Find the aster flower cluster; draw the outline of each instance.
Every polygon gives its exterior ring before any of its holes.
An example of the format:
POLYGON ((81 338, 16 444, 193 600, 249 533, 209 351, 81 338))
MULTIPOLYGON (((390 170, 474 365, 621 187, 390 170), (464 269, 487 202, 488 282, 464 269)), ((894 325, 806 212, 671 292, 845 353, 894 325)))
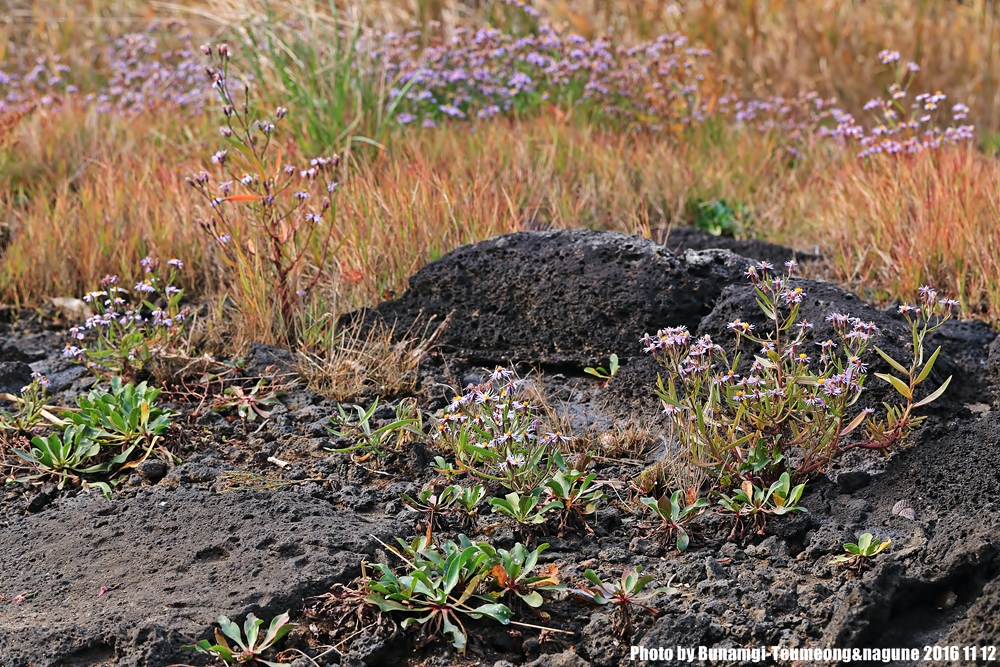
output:
POLYGON ((220 103, 223 122, 218 132, 227 145, 210 156, 213 172, 202 171, 187 178, 188 184, 203 197, 207 205, 207 217, 199 222, 232 267, 252 273, 263 271, 268 273, 285 330, 278 333, 294 340, 296 315, 303 299, 322 277, 322 268, 330 257, 334 227, 332 223, 334 194, 338 185, 335 177, 340 157, 317 156, 304 165, 282 162, 280 152, 274 150, 277 123, 281 123, 289 111, 279 106, 270 114, 265 114, 252 103, 249 82, 234 82, 229 68, 230 50, 226 44, 206 45, 201 48, 210 64, 204 71, 220 103))
MULTIPOLYGON (((414 31, 371 36, 367 42, 376 63, 398 82, 390 92, 389 104, 401 124, 419 123, 428 128, 443 120, 489 119, 498 115, 519 113, 548 104, 587 107, 619 119, 658 129, 669 129, 703 120, 710 112, 708 104, 716 78, 711 71, 712 53, 691 45, 683 34, 671 33, 632 47, 615 46, 606 38, 588 39, 576 34, 562 34, 545 21, 539 21, 532 33, 519 37, 495 28, 458 29, 446 40, 414 31)), ((522 3, 505 3, 528 10, 522 3)))
MULTIPOLYGON (((875 122, 864 122, 811 91, 792 98, 777 96, 758 100, 726 89, 712 52, 693 44, 682 33, 667 33, 631 47, 617 44, 607 37, 588 38, 558 30, 522 0, 503 0, 502 5, 523 20, 511 20, 514 31, 491 27, 457 28, 447 37, 417 31, 366 34, 359 39, 351 76, 393 80, 385 110, 400 124, 433 127, 444 121, 478 121, 530 112, 548 104, 592 114, 595 120, 615 120, 652 131, 677 131, 712 117, 755 132, 779 132, 793 157, 796 144, 814 136, 859 148, 859 155, 914 153, 973 140, 975 127, 963 123, 971 111, 964 103, 951 103, 941 91, 910 96, 910 89, 921 69, 916 63, 903 61, 897 51, 883 50, 878 59, 895 75, 886 97, 870 101, 865 107, 875 122)), ((95 106, 99 111, 132 114, 163 105, 198 111, 214 96, 201 83, 204 71, 190 33, 173 24, 153 22, 145 31, 122 35, 94 55, 98 62, 107 65, 107 74, 96 87, 92 73, 63 62, 58 55, 20 56, 20 61, 0 72, 0 113, 32 106, 56 106, 70 99, 95 106)), ((255 129, 269 134, 283 115, 278 111, 273 118, 258 120, 255 129)), ((232 128, 222 127, 223 137, 231 137, 232 128)), ((247 47, 260 48, 251 38, 247 47)))
POLYGON ((539 431, 539 421, 526 393, 524 383, 509 369, 497 367, 485 382, 477 386, 469 386, 463 394, 456 396, 437 423, 434 437, 452 448, 458 468, 481 479, 495 482, 512 491, 527 493, 540 489, 561 460, 557 447, 571 438, 560 433, 539 431))
POLYGON ((718 119, 732 124, 735 128, 746 132, 773 133, 781 137, 781 148, 787 157, 794 158, 799 155, 799 146, 818 136, 825 137, 826 129, 832 123, 831 119, 838 118, 844 115, 835 98, 824 99, 817 92, 806 92, 793 97, 774 96, 762 99, 746 98, 731 94, 721 96, 716 111, 718 119))
POLYGON ((130 287, 122 284, 118 276, 108 275, 101 281, 100 288, 85 295, 83 299, 94 313, 84 323, 70 328, 69 332, 72 342, 66 345, 62 355, 85 365, 99 376, 120 376, 132 379, 157 357, 173 353, 182 337, 191 310, 180 305, 184 292, 174 284, 184 265, 178 258, 167 261, 165 275, 158 260, 148 256, 141 260, 143 278, 130 287))
POLYGON ((107 74, 96 87, 87 85, 93 72, 76 64, 66 64, 58 54, 38 56, 24 66, 0 72, 0 113, 38 104, 43 107, 56 107, 71 100, 94 106, 99 113, 112 112, 130 115, 165 105, 198 110, 206 100, 198 51, 191 45, 191 33, 171 24, 153 23, 143 32, 124 34, 101 48, 94 54, 94 60, 107 65, 107 74))
POLYGON ((913 326, 914 360, 909 369, 875 349, 902 377, 876 374, 894 386, 906 401, 901 407, 889 406, 885 420, 876 420, 873 409, 853 410, 864 388, 869 368, 868 356, 880 329, 873 323, 836 312, 826 317, 835 338, 814 341, 813 324, 798 316, 806 291, 793 278, 795 262, 786 263, 784 272, 778 274, 769 262, 752 264, 746 272, 766 321, 766 333, 758 331, 758 325, 737 318, 727 326, 734 336, 733 354, 707 336, 695 337, 684 327, 667 328, 641 339, 645 351, 653 355, 667 371, 657 390, 666 414, 694 462, 713 471, 719 485, 726 488, 746 483, 768 486, 786 472, 803 479, 828 465, 835 458, 854 448, 888 450, 898 445, 919 420, 911 410, 935 399, 940 393, 917 403, 913 389, 927 377, 937 353, 924 362, 923 339, 949 317, 957 303, 939 299, 931 288, 921 289, 921 306, 901 306, 901 312, 913 326), (745 349, 755 347, 752 360, 744 359, 745 349))
POLYGON ((883 50, 879 55, 882 64, 892 69, 894 82, 888 88, 886 97, 872 99, 863 108, 872 115, 873 124, 866 128, 851 115, 836 109, 831 114, 835 124, 820 128, 820 134, 844 142, 850 142, 861 147, 858 156, 863 158, 878 154, 910 154, 973 141, 975 137, 975 126, 961 123, 969 115, 969 107, 962 103, 946 104, 947 96, 940 91, 923 93, 911 96, 911 87, 921 68, 914 62, 903 63, 897 51, 883 50))

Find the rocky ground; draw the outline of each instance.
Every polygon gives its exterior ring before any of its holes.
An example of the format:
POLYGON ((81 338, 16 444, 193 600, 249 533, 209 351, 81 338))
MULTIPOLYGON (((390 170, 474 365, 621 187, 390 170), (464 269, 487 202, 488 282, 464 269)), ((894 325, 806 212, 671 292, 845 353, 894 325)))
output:
MULTIPOLYGON (((953 374, 955 379, 909 447, 888 459, 854 457, 808 485, 802 502, 810 513, 769 523, 767 532, 745 545, 725 541, 729 531, 715 516, 702 516, 689 549, 682 554, 640 531, 630 481, 671 449, 665 437, 623 452, 620 435, 627 425, 657 426, 656 365, 640 352, 639 336, 678 323, 722 339, 725 322, 758 314, 742 275, 750 258, 782 259, 793 253, 779 247, 714 240, 696 232, 671 233, 664 245, 622 234, 576 231, 518 233, 461 248, 416 273, 403 297, 352 317, 368 322, 387 321, 402 331, 421 318, 452 318, 434 350, 422 359, 414 395, 427 422, 453 397, 453 389, 484 378, 484 368, 502 364, 533 372, 553 408, 589 438, 597 473, 608 482, 609 497, 592 521, 593 535, 549 535, 542 562, 557 563, 563 581, 578 587, 587 567, 612 577, 637 564, 681 593, 655 600, 660 616, 639 615, 631 640, 618 640, 605 613, 568 594, 555 594, 541 616, 520 617, 566 633, 471 622, 468 652, 460 657, 444 642, 414 650, 414 636, 381 624, 346 641, 336 618, 325 618, 315 597, 361 576, 362 561, 398 564, 380 543, 415 534, 419 517, 399 501, 437 479, 428 462, 438 453, 429 437, 383 459, 362 461, 326 450, 340 444, 324 427, 336 404, 302 388, 291 389, 265 422, 247 425, 186 403, 175 403, 183 428, 174 441, 182 465, 146 462, 112 498, 49 486, 9 485, 0 497, 0 667, 75 665, 159 667, 172 664, 206 664, 178 647, 210 636, 218 615, 271 617, 289 609, 299 626, 287 639, 285 657, 297 665, 513 665, 595 667, 629 664, 628 645, 915 647, 930 645, 989 646, 1000 639, 1000 429, 993 384, 1000 367, 1000 344, 986 324, 949 322, 930 343, 944 348, 929 390, 953 374), (891 538, 893 544, 860 578, 829 565, 829 559, 864 531, 891 538), (620 371, 607 385, 582 372, 615 352, 623 362, 620 371), (912 517, 892 513, 901 499, 913 506, 912 517)), ((20 389, 33 368, 47 373, 56 399, 68 403, 91 382, 84 372, 59 358, 63 334, 33 324, 0 327, 0 392, 20 389)), ((802 281, 810 297, 802 311, 814 323, 835 309, 878 322, 884 334, 878 345, 904 355, 908 331, 900 320, 825 282, 802 281)), ((291 370, 287 353, 256 345, 243 366, 248 376, 291 370)), ((504 547, 515 541, 511 528, 487 514, 470 533, 504 547)), ((888 395, 873 380, 864 400, 875 405, 888 395)), ((384 422, 394 418, 395 395, 374 415, 384 422)), ((454 537, 463 529, 447 524, 443 533, 454 537)))

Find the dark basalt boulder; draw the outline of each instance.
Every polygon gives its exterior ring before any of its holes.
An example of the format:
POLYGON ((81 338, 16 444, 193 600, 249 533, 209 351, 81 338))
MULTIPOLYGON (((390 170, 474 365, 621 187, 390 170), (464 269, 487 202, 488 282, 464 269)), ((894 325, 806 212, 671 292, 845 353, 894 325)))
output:
POLYGON ((672 323, 694 327, 709 313, 722 288, 745 264, 710 255, 693 264, 646 238, 618 233, 579 230, 513 233, 457 249, 421 269, 410 280, 409 288, 399 300, 378 305, 374 315, 404 332, 420 318, 453 316, 440 345, 476 363, 528 362, 545 365, 589 365, 604 361, 613 352, 624 360, 642 354, 638 341, 644 333, 672 323))
POLYGON ((29 384, 32 380, 31 376, 32 370, 29 365, 21 361, 0 361, 0 393, 6 393, 18 395, 23 387, 29 384))

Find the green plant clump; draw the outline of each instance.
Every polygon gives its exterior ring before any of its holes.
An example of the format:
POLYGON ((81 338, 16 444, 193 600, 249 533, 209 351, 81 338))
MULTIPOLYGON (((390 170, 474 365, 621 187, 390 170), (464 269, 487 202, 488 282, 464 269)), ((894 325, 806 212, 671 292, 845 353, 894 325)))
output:
POLYGON ((265 419, 270 416, 270 412, 263 408, 278 405, 280 392, 276 391, 264 391, 268 383, 266 379, 261 378, 248 393, 240 386, 227 387, 222 396, 217 398, 211 407, 214 412, 219 412, 235 409, 245 428, 247 424, 255 421, 258 417, 265 419))
POLYGON ((653 527, 655 531, 662 534, 668 538, 676 537, 676 548, 680 551, 686 550, 690 542, 690 538, 685 526, 692 520, 704 512, 708 505, 708 500, 704 498, 690 498, 679 489, 668 497, 665 493, 658 499, 651 497, 641 497, 639 501, 661 520, 660 526, 653 527))
POLYGON ((607 369, 603 366, 591 367, 585 367, 584 372, 607 382, 611 380, 617 373, 619 369, 619 359, 617 354, 611 353, 609 360, 609 366, 607 369))
POLYGON ((14 403, 16 407, 14 413, 0 412, 0 432, 4 431, 23 434, 31 434, 37 426, 41 425, 45 419, 50 423, 58 424, 62 421, 50 411, 56 407, 46 405, 47 391, 50 381, 40 373, 36 371, 31 373, 32 381, 21 389, 20 395, 16 396, 5 394, 0 397, 14 403))
POLYGON ((436 460, 437 468, 444 474, 453 475, 464 473, 523 495, 543 487, 556 471, 566 467, 555 446, 570 439, 560 433, 548 433, 541 437, 537 432, 538 421, 533 408, 523 389, 523 382, 510 370, 498 366, 486 382, 470 389, 455 399, 438 422, 434 437, 450 448, 456 457, 454 465, 436 460))
POLYGON ((202 640, 194 645, 185 645, 180 649, 195 651, 215 658, 226 665, 241 664, 262 664, 268 667, 288 667, 288 663, 283 663, 266 660, 260 657, 297 625, 289 622, 289 614, 287 612, 273 619, 264 635, 260 636, 260 629, 264 622, 251 613, 246 617, 242 634, 240 627, 225 616, 218 617, 221 630, 215 629, 215 645, 208 640, 202 640), (230 642, 235 642, 235 648, 230 642))
POLYGON ((744 221, 750 221, 750 210, 742 204, 738 203, 734 206, 723 199, 715 199, 707 201, 696 200, 689 203, 689 207, 694 217, 694 226, 715 236, 724 236, 735 237, 743 231, 744 221))
POLYGON ((332 425, 327 427, 329 432, 333 435, 353 440, 354 444, 344 448, 328 448, 328 451, 341 453, 361 451, 368 455, 383 456, 387 454, 391 445, 398 449, 409 436, 423 437, 421 415, 414 402, 410 399, 402 401, 396 406, 396 417, 394 421, 379 427, 373 425, 373 416, 378 406, 379 401, 377 397, 367 410, 358 405, 352 406, 356 415, 351 415, 342 404, 338 404, 337 413, 331 417, 332 425))
POLYGON ((101 378, 118 376, 133 380, 158 358, 175 354, 182 340, 190 309, 180 305, 184 292, 174 284, 184 265, 180 259, 172 259, 167 262, 169 269, 165 276, 160 272, 160 261, 148 256, 140 261, 146 276, 130 289, 121 286, 118 276, 108 275, 101 281, 100 289, 87 294, 82 298, 95 313, 84 324, 72 327, 69 332, 73 342, 64 349, 63 355, 83 364, 101 378))
POLYGON ((417 538, 409 545, 400 540, 404 550, 395 552, 409 564, 408 573, 398 577, 388 565, 374 564, 381 574, 379 580, 368 583, 370 593, 366 600, 386 613, 398 612, 406 616, 402 624, 403 629, 418 626, 422 628, 421 644, 445 636, 459 652, 464 652, 467 642, 467 634, 462 618, 480 619, 485 616, 503 624, 509 623, 512 613, 509 607, 484 594, 476 593, 484 578, 492 569, 496 553, 487 543, 473 543, 463 535, 458 543, 450 541, 440 547, 430 544, 426 537, 417 538))
POLYGON ((646 351, 653 354, 667 372, 659 378, 657 394, 691 461, 707 470, 723 490, 746 482, 767 488, 785 472, 801 482, 847 452, 856 449, 888 452, 902 445, 911 430, 923 420, 912 411, 937 399, 946 390, 948 380, 923 400, 916 400, 915 389, 928 378, 941 348, 926 358, 924 340, 950 317, 958 302, 938 299, 935 290, 922 287, 920 305, 899 307, 912 329, 913 361, 907 368, 876 347, 876 351, 899 375, 877 374, 904 398, 901 405, 886 405, 885 419, 877 419, 872 409, 852 411, 861 394, 869 371, 864 357, 879 330, 874 323, 834 312, 827 317, 839 339, 819 342, 815 362, 808 337, 812 324, 797 317, 806 292, 790 280, 796 263, 787 262, 787 274, 777 275, 766 261, 750 267, 747 273, 770 331, 758 335, 753 325, 738 319, 728 325, 735 338, 732 355, 708 336, 694 339, 685 327, 667 328, 643 339, 646 351), (741 366, 744 342, 760 346, 750 365, 741 366))
POLYGON ((145 383, 124 385, 118 376, 110 381, 110 392, 93 390, 77 399, 79 410, 63 412, 60 418, 50 418, 55 432, 33 436, 29 449, 14 448, 13 453, 26 464, 30 472, 11 478, 14 482, 29 483, 53 478, 61 490, 69 482, 79 482, 83 487, 94 486, 110 497, 111 489, 124 471, 135 466, 149 456, 170 424, 172 413, 155 405, 160 389, 149 388, 145 383))
POLYGON ((585 571, 584 576, 592 585, 583 587, 582 592, 585 598, 598 605, 612 605, 614 609, 613 628, 614 632, 623 638, 631 635, 633 622, 632 617, 634 608, 641 609, 655 616, 659 615, 659 611, 646 603, 658 595, 670 595, 679 592, 669 586, 657 587, 651 590, 646 590, 654 581, 654 577, 642 574, 642 567, 638 566, 633 570, 624 571, 619 580, 613 583, 605 583, 591 568, 585 571))
POLYGON ((124 384, 119 376, 110 379, 110 392, 92 391, 77 399, 79 411, 67 413, 66 418, 75 424, 92 428, 103 442, 120 445, 125 449, 144 446, 151 450, 170 425, 172 413, 156 405, 161 389, 148 386, 145 381, 135 385, 131 383, 124 384))
POLYGON ((791 488, 791 478, 788 472, 784 472, 776 481, 766 488, 756 486, 748 481, 744 481, 740 488, 736 490, 732 497, 719 493, 718 502, 722 513, 731 515, 734 519, 734 523, 729 539, 744 538, 752 534, 764 534, 765 525, 768 516, 780 516, 791 513, 808 511, 803 507, 798 505, 805 487, 804 482, 791 488))
POLYGON ((861 574, 869 562, 878 554, 885 550, 891 543, 890 539, 881 540, 876 538, 870 533, 863 533, 856 543, 848 543, 844 545, 845 554, 838 555, 831 560, 830 564, 854 570, 857 574, 861 574))

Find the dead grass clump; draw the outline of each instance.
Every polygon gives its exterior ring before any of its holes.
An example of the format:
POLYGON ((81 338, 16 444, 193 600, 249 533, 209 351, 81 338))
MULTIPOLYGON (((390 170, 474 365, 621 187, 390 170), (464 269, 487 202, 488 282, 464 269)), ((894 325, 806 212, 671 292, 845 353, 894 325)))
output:
POLYGON ((648 455, 652 453, 663 440, 663 429, 655 424, 643 424, 630 419, 626 421, 616 421, 613 428, 597 435, 593 442, 596 453, 603 457, 615 459, 629 459, 633 461, 642 462, 648 455))
POLYGON ((366 326, 360 323, 352 325, 336 334, 329 348, 322 351, 301 350, 298 371, 313 390, 339 402, 368 394, 385 397, 410 393, 416 388, 418 364, 433 348, 448 322, 447 318, 432 329, 430 321, 423 325, 415 324, 401 336, 396 335, 394 328, 382 323, 366 326))

